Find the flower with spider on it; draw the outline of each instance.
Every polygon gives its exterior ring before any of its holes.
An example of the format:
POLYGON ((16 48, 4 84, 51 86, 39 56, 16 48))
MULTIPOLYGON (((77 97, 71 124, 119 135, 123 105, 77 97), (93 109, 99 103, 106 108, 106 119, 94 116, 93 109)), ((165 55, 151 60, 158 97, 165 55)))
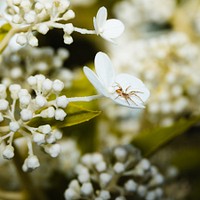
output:
POLYGON ((109 41, 113 42, 113 38, 114 39, 118 37, 122 34, 124 30, 124 26, 122 22, 120 20, 114 19, 108 19, 107 21, 107 10, 105 7, 101 7, 98 11, 96 17, 93 18, 93 22, 95 30, 97 35, 99 35, 103 38, 109 41))
POLYGON ((116 103, 127 107, 134 108, 144 108, 144 103, 146 102, 150 95, 150 93, 148 89, 141 80, 131 75, 127 74, 121 74, 115 75, 114 69, 111 62, 109 57, 104 53, 102 52, 98 52, 95 57, 95 68, 96 74, 90 69, 86 66, 83 68, 84 72, 88 79, 90 81, 100 94, 111 99, 116 102, 116 103))

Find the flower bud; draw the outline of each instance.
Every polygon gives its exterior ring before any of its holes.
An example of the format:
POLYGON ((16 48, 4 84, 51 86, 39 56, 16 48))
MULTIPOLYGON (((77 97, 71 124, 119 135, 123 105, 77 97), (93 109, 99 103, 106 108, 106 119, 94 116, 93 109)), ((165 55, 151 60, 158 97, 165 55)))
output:
POLYGON ((66 96, 64 95, 56 98, 56 102, 57 106, 62 108, 66 108, 66 106, 67 106, 69 102, 66 96))
POLYGON ((55 114, 55 119, 61 121, 63 121, 65 118, 67 114, 66 113, 63 109, 56 109, 55 114))
POLYGON ((9 145, 7 145, 3 151, 3 157, 6 159, 12 159, 14 156, 14 150, 13 146, 9 145))

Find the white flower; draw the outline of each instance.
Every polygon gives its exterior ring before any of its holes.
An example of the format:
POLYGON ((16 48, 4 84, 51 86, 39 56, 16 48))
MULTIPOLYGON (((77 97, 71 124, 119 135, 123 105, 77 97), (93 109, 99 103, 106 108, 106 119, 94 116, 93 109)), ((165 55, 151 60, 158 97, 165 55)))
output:
POLYGON ((112 38, 113 39, 119 37, 123 32, 124 31, 124 27, 123 23, 119 20, 115 19, 111 19, 107 20, 107 10, 105 7, 101 7, 98 11, 96 17, 93 18, 93 22, 95 30, 97 35, 99 35, 103 38, 109 41, 113 42, 112 38))
POLYGON ((83 69, 85 74, 89 80, 97 90, 102 95, 111 99, 117 103, 121 105, 133 108, 144 108, 144 104, 147 100, 150 94, 150 92, 149 91, 141 80, 131 75, 127 74, 123 74, 115 75, 114 69, 110 60, 110 58, 104 53, 100 52, 96 54, 95 59, 95 68, 96 74, 90 69, 88 67, 84 67, 83 69))

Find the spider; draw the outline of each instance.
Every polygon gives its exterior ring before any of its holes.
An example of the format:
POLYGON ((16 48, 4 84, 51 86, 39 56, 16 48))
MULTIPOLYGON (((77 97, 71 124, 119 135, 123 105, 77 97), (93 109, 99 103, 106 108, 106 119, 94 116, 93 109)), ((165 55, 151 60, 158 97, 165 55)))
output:
POLYGON ((135 90, 128 92, 128 89, 132 86, 128 86, 124 91, 122 88, 117 82, 116 84, 118 85, 114 86, 115 87, 117 86, 118 87, 115 91, 118 95, 115 99, 119 98, 120 97, 124 98, 128 104, 129 105, 130 105, 129 100, 133 102, 137 107, 139 105, 134 101, 133 100, 131 97, 131 96, 135 96, 136 97, 143 103, 144 103, 142 99, 136 94, 139 93, 144 93, 140 91, 133 91, 135 90))

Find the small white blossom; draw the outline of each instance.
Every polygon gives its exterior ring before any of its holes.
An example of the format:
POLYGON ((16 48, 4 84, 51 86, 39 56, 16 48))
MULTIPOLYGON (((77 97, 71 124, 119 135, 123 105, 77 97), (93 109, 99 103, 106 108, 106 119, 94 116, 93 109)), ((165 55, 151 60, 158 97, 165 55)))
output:
POLYGON ((66 190, 64 194, 65 199, 70 200, 79 199, 79 194, 77 193, 78 192, 73 189, 70 188, 66 190))
POLYGON ((63 109, 57 109, 55 112, 55 119, 58 120, 63 121, 67 114, 66 113, 63 109))
POLYGON ((34 35, 30 35, 28 39, 29 46, 30 45, 33 47, 38 46, 38 40, 34 35))
POLYGON ((17 84, 13 84, 11 85, 10 85, 9 89, 11 93, 11 98, 14 99, 18 99, 18 94, 21 89, 21 86, 17 84))
POLYGON ((46 118, 53 118, 55 115, 55 111, 54 107, 50 106, 52 107, 48 107, 48 108, 44 110, 40 113, 41 117, 46 118))
POLYGON ((64 95, 56 98, 56 102, 57 106, 62 108, 66 108, 66 106, 67 106, 69 102, 66 96, 64 95))
POLYGON ((47 101, 46 98, 41 95, 38 95, 35 99, 36 104, 40 107, 44 107, 42 106, 46 105, 47 101))
POLYGON ((102 172, 105 171, 107 166, 105 162, 103 161, 99 162, 98 162, 95 167, 96 167, 96 168, 98 172, 102 172))
POLYGON ((9 123, 9 127, 11 131, 16 132, 20 127, 19 123, 15 121, 13 121, 9 123))
POLYGON ((109 200, 111 197, 110 192, 105 190, 101 190, 99 196, 101 198, 104 200, 109 200))
POLYGON ((49 92, 52 88, 53 82, 49 79, 45 79, 42 84, 42 88, 44 92, 49 92))
POLYGON ((28 77, 27 81, 29 85, 33 87, 34 86, 37 84, 37 80, 35 76, 31 76, 29 77, 28 77))
POLYGON ((4 99, 0 99, 0 111, 4 111, 8 109, 8 105, 9 105, 8 101, 4 99))
POLYGON ((45 148, 44 148, 46 152, 47 153, 52 157, 57 157, 59 154, 61 150, 61 148, 59 144, 54 144, 50 146, 45 146, 45 148))
POLYGON ((74 30, 73 24, 71 23, 67 23, 69 24, 65 24, 64 28, 64 32, 70 35, 74 30))
POLYGON ((69 10, 63 15, 63 19, 67 20, 72 19, 75 17, 75 14, 73 10, 69 10))
POLYGON ((2 154, 5 159, 10 159, 14 157, 14 150, 13 146, 9 145, 7 145, 3 151, 2 154))
POLYGON ((128 180, 125 184, 125 189, 130 192, 132 192, 136 191, 137 187, 137 183, 130 179, 131 180, 128 180))
POLYGON ((40 24, 37 28, 38 32, 45 35, 49 30, 49 27, 45 24, 40 24))
POLYGON ((111 62, 109 58, 105 53, 99 52, 95 57, 95 66, 96 74, 90 69, 88 67, 84 67, 83 69, 85 74, 89 80, 97 90, 102 95, 111 99, 117 103, 121 105, 126 106, 132 108, 144 108, 144 104, 147 100, 149 97, 150 93, 149 91, 141 80, 131 75, 127 74, 123 74, 115 75, 114 69, 111 62))
POLYGON ((49 134, 51 131, 52 130, 50 125, 48 124, 44 125, 42 125, 38 127, 38 131, 44 134, 49 134))
POLYGON ((31 156, 28 156, 25 160, 23 165, 22 168, 24 172, 31 171, 39 167, 40 165, 39 161, 37 157, 38 156, 33 155, 29 155, 31 156))
POLYGON ((67 44, 71 44, 73 42, 73 38, 67 33, 66 32, 63 36, 64 40, 64 43, 67 44))
POLYGON ((111 180, 112 179, 112 175, 111 175, 107 173, 104 173, 100 174, 100 178, 99 176, 100 180, 100 183, 102 186, 103 187, 107 185, 111 180))
POLYGON ((16 42, 21 45, 23 46, 24 45, 27 43, 27 38, 25 34, 24 33, 20 33, 20 35, 19 33, 16 39, 16 42))
POLYGON ((31 110, 27 109, 23 109, 20 113, 21 118, 23 121, 27 121, 31 120, 33 116, 33 112, 31 110))
POLYGON ((109 41, 113 42, 113 38, 114 39, 118 37, 122 34, 124 30, 124 26, 122 22, 119 20, 115 19, 111 19, 107 20, 107 10, 105 7, 101 7, 98 11, 96 17, 93 18, 93 22, 95 30, 97 35, 99 35, 103 38, 109 41))
POLYGON ((82 183, 84 183, 90 181, 90 177, 89 173, 82 173, 78 176, 78 180, 82 183))
POLYGON ((55 80, 53 83, 53 87, 52 85, 54 91, 57 92, 61 92, 62 91, 64 87, 64 83, 63 82, 59 80, 55 80))
POLYGON ((24 17, 25 21, 28 23, 33 23, 35 21, 36 17, 36 13, 32 10, 31 11, 25 14, 24 17))
POLYGON ((124 172, 125 171, 125 167, 123 163, 117 162, 114 166, 113 168, 115 172, 119 174, 124 172))
POLYGON ((19 95, 19 99, 20 105, 21 107, 25 107, 29 105, 31 101, 31 95, 29 94, 25 95, 19 95))
POLYGON ((39 145, 45 142, 45 135, 40 133, 34 133, 33 136, 33 141, 39 145))
POLYGON ((93 187, 91 183, 83 183, 82 187, 81 188, 81 193, 84 195, 88 196, 92 194, 93 192, 93 187))
POLYGON ((57 140, 62 138, 62 132, 58 129, 56 129, 52 131, 52 133, 55 138, 56 140, 57 138, 57 140))

